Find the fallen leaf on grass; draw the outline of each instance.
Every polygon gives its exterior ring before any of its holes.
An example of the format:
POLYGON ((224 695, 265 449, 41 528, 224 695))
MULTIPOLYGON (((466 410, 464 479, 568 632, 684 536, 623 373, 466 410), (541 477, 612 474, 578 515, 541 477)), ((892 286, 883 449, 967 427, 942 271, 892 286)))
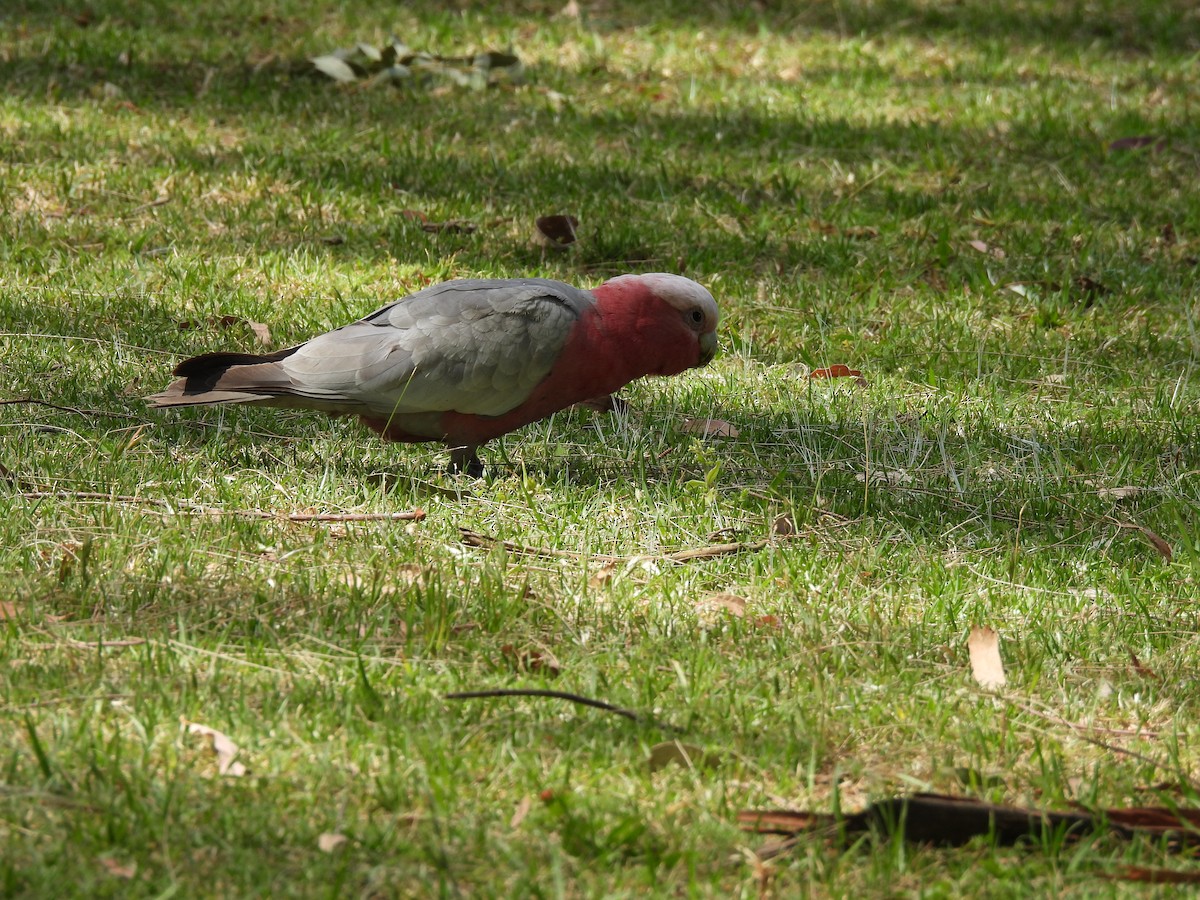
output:
POLYGON ((843 364, 837 364, 824 368, 813 369, 809 374, 809 379, 830 379, 846 377, 853 378, 859 387, 866 387, 868 383, 860 370, 853 369, 843 364))
POLYGON ((128 880, 136 877, 137 865, 136 861, 125 864, 118 863, 116 860, 110 857, 99 857, 98 861, 108 874, 114 877, 128 880))
POLYGON ((210 316, 202 320, 183 320, 178 323, 178 330, 183 331, 196 329, 206 325, 227 329, 239 326, 245 326, 250 330, 259 343, 265 346, 270 346, 272 341, 270 329, 266 324, 252 321, 233 315, 223 315, 221 316, 210 316))
POLYGON ((789 515, 785 514, 779 514, 773 521, 771 527, 771 533, 778 537, 786 537, 796 534, 797 528, 795 523, 789 515))
POLYGON ((0 600, 0 621, 15 619, 18 614, 16 604, 11 601, 0 600))
POLYGON ((577 241, 577 229, 580 221, 572 214, 543 216, 536 219, 535 223, 534 238, 535 242, 542 246, 559 250, 565 250, 577 241))
POLYGON ((1137 528, 1147 539, 1158 553, 1169 563, 1173 557, 1173 550, 1170 544, 1158 534, 1146 526, 1138 525, 1137 528))
POLYGON ((841 377, 860 377, 862 374, 860 370, 853 369, 843 364, 836 364, 826 368, 819 368, 812 370, 809 377, 815 379, 829 379, 841 377))
POLYGON ((968 649, 973 675, 978 684, 985 689, 992 689, 1002 687, 1006 684, 1006 678, 999 650, 999 634, 994 630, 985 626, 973 626, 968 639, 968 649))
POLYGON ((345 83, 354 82, 363 74, 356 70, 349 62, 335 55, 328 54, 311 58, 310 62, 319 73, 323 74, 336 81, 345 83))
POLYGON ((518 828, 528 815, 532 808, 533 796, 526 794, 518 803, 509 823, 509 827, 514 830, 518 828))
POLYGON ((689 769, 702 769, 715 768, 721 764, 721 758, 719 754, 707 752, 701 747, 676 741, 669 741, 654 745, 651 749, 648 764, 650 771, 655 772, 673 764, 689 769))
POLYGON ((680 427, 682 431, 704 437, 713 437, 736 438, 740 432, 735 426, 723 420, 715 419, 709 419, 687 418, 680 427))
POLYGON ((607 562, 589 576, 588 581, 588 586, 594 589, 603 587, 607 585, 613 580, 616 575, 618 566, 615 562, 607 562))
POLYGON ((225 776, 236 777, 242 777, 248 773, 247 768, 235 759, 239 750, 238 745, 222 732, 205 725, 181 719, 189 734, 197 734, 210 739, 211 746, 217 757, 218 773, 225 776))
POLYGON ((348 842, 349 839, 343 834, 326 832, 319 835, 317 843, 319 851, 326 853, 332 853, 340 847, 348 842))

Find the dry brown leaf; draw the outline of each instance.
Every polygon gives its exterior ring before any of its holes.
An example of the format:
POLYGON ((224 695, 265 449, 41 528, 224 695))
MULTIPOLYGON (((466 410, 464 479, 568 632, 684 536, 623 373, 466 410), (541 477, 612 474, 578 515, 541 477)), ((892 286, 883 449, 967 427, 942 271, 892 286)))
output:
POLYGON ((509 822, 509 827, 514 830, 518 828, 528 815, 532 808, 533 800, 532 796, 527 794, 519 802, 509 822))
POLYGON ((136 860, 127 864, 121 864, 111 857, 99 857, 98 861, 108 874, 114 877, 128 880, 136 877, 137 865, 136 860))
POLYGON ((613 580, 617 572, 618 564, 614 562, 610 562, 603 565, 590 576, 588 580, 588 586, 594 589, 606 586, 613 580))
POLYGON ((326 853, 332 853, 340 847, 348 842, 349 839, 344 835, 339 833, 334 833, 326 832, 319 835, 317 843, 319 851, 326 853))
POLYGON ((197 734, 210 739, 212 749, 217 756, 218 774, 233 777, 242 777, 248 773, 247 768, 235 759, 239 750, 238 745, 222 732, 205 725, 181 719, 189 734, 197 734))
POLYGON ((740 432, 736 427, 725 421, 717 419, 706 419, 688 418, 681 424, 681 430, 687 433, 694 434, 704 437, 715 437, 736 438, 740 432))
POLYGON ((968 639, 968 649, 973 675, 978 684, 985 689, 993 689, 1003 687, 1007 682, 999 650, 999 634, 994 630, 985 626, 973 626, 968 639))
POLYGON ((243 326, 249 329, 259 343, 265 346, 270 346, 272 341, 271 333, 268 326, 262 323, 251 321, 235 315, 222 315, 220 316, 210 316, 203 320, 183 320, 178 323, 178 329, 182 331, 191 330, 207 325, 226 329, 243 326))
POLYGON ((243 325, 249 329, 259 343, 265 346, 269 346, 271 342, 271 336, 269 328, 265 324, 230 315, 220 316, 220 323, 221 327, 228 328, 237 325, 243 325))
POLYGON ((550 215, 539 217, 535 222, 534 238, 537 243, 545 247, 561 250, 565 250, 577 241, 577 230, 580 221, 573 215, 550 215))
POLYGON ((794 522, 790 516, 786 514, 781 514, 773 520, 771 528, 771 533, 779 537, 784 537, 793 535, 797 532, 797 528, 794 522))
POLYGON ((1146 526, 1138 525, 1137 528, 1149 541, 1158 553, 1169 563, 1173 557, 1173 550, 1170 544, 1158 534, 1146 526))
POLYGON ((842 364, 837 364, 829 367, 814 369, 809 374, 810 379, 829 379, 845 377, 852 378, 858 387, 868 387, 868 382, 862 374, 860 370, 854 369, 842 364))
POLYGON ((18 615, 16 604, 11 601, 0 600, 0 621, 15 619, 18 615))
POLYGON ((746 599, 731 593, 716 593, 703 598, 696 603, 695 607, 698 612, 709 612, 724 611, 737 618, 744 618, 747 603, 746 599))
POLYGON ((843 364, 836 364, 825 368, 818 368, 811 371, 809 377, 813 379, 829 379, 843 377, 861 377, 861 370, 853 369, 843 364))
POLYGON ((558 17, 579 20, 581 17, 581 10, 577 0, 571 0, 555 15, 558 17))

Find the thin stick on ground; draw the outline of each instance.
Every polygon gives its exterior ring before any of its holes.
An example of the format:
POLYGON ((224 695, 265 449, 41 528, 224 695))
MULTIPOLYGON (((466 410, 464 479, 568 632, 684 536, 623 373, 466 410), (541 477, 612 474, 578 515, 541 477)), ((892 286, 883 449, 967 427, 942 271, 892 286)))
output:
POLYGON ((536 697, 560 699, 613 713, 640 724, 647 724, 681 734, 685 729, 667 722, 663 722, 645 714, 617 706, 608 702, 568 692, 544 689, 521 689, 495 689, 446 693, 444 698, 451 700, 484 699, 502 697, 536 697))

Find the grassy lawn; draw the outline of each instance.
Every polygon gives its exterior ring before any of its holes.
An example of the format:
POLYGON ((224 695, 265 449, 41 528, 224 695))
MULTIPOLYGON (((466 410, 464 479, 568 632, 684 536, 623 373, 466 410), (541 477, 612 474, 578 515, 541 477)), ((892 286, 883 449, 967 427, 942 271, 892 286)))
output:
POLYGON ((1156 842, 1097 837, 1006 849, 980 839, 954 850, 867 839, 840 846, 816 834, 771 861, 753 855, 769 839, 738 830, 741 808, 854 809, 895 794, 932 790, 1042 808, 1197 805, 1200 779, 1200 383, 1200 17, 1186 0, 851 0, 817 4, 580 2, 584 16, 557 15, 564 3, 376 3, 9 0, 0 13, 0 720, 0 896, 744 896, 1136 894, 1145 889, 1103 878, 1126 865, 1195 868, 1156 842), (180 358, 212 349, 260 349, 249 322, 268 326, 270 347, 286 347, 439 279, 547 275, 587 286, 624 271, 679 271, 708 285, 722 309, 721 353, 710 368, 629 386, 622 415, 569 411, 484 447, 487 478, 447 475, 444 449, 386 445, 352 421, 258 408, 151 413, 139 398, 163 387, 180 358), (303 73, 307 57, 396 34, 415 49, 451 55, 512 47, 527 67, 524 84, 478 91, 445 83, 350 88, 303 73), (1009 684, 989 692, 972 681, 966 639, 974 624, 998 629, 1009 684), (444 699, 447 692, 526 687, 576 692, 646 714, 639 722, 548 698, 444 699), (557 212, 579 217, 579 243, 560 254, 533 242, 534 219, 557 212), (651 747, 678 735, 719 764, 651 768, 651 747), (190 724, 217 729, 240 747, 234 774, 190 724), (838 363, 861 369, 867 385, 808 374, 838 363), (674 562, 666 554, 729 543, 743 551, 674 562), (686 419, 723 419, 737 436, 703 436, 686 419), (741 616, 710 600, 722 592, 745 600, 741 616), (469 546, 460 528, 509 544, 469 546))

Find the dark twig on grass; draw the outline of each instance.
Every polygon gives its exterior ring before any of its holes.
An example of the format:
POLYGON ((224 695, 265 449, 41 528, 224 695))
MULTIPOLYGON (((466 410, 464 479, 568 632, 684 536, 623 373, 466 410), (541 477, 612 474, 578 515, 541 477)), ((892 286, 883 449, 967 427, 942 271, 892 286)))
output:
POLYGON ((445 699, 454 700, 481 699, 503 697, 538 697, 560 699, 610 712, 641 724, 646 724, 681 734, 685 729, 667 722, 663 722, 645 714, 617 706, 607 702, 568 692, 544 689, 520 689, 496 689, 448 693, 444 695, 445 699))
MULTIPOLYGON (((486 549, 490 549, 498 546, 513 554, 563 559, 585 559, 599 562, 621 564, 640 558, 656 558, 649 555, 617 556, 560 550, 552 548, 523 546, 512 542, 495 538, 464 528, 460 528, 461 539, 466 545, 486 549)), ((750 542, 729 543, 670 552, 655 557, 675 562, 685 562, 743 552, 755 552, 767 546, 769 542, 765 540, 750 542)))

